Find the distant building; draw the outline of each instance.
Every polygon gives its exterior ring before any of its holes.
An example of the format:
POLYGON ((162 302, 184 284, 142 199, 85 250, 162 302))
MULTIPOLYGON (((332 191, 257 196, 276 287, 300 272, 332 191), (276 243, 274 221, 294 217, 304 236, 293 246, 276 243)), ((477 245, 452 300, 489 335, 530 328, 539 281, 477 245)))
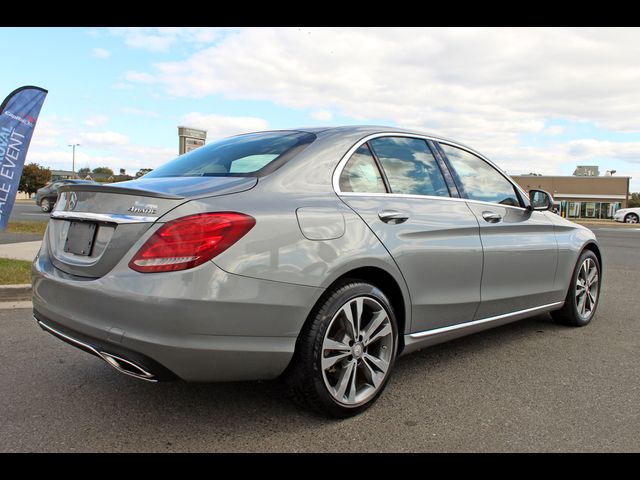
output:
POLYGON ((599 168, 596 164, 596 166, 579 166, 578 165, 573 173, 573 176, 599 176, 599 168))
POLYGON ((59 180, 66 179, 76 178, 77 176, 74 171, 58 170, 52 170, 51 173, 51 182, 59 180))
POLYGON ((99 182, 109 183, 114 181, 115 180, 114 175, 106 173, 98 173, 93 172, 86 174, 83 178, 83 179, 88 180, 99 182))
MULTIPOLYGON (((611 218, 618 209, 627 207, 629 194, 629 185, 630 177, 618 176, 576 175, 575 172, 573 176, 550 176, 512 175, 513 179, 526 191, 533 189, 541 189, 550 193, 559 206, 559 214, 566 218, 601 218, 606 219, 611 218)), ((583 166, 577 166, 576 172, 580 169, 597 169, 597 167, 583 166)))

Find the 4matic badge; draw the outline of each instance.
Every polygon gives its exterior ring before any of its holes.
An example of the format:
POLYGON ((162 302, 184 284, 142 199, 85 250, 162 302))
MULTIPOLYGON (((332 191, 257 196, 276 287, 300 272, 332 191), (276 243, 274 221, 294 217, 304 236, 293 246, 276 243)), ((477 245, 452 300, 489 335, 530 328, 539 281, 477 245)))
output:
POLYGON ((132 213, 149 214, 157 214, 158 206, 153 204, 147 204, 140 202, 136 201, 133 206, 132 206, 127 210, 132 213))

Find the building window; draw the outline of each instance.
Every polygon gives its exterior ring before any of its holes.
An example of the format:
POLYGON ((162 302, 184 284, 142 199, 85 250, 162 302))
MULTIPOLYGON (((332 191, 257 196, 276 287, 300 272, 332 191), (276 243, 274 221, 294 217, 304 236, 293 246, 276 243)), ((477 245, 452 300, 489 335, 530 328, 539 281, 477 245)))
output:
POLYGON ((560 215, 565 218, 586 218, 611 219, 617 210, 622 206, 621 202, 610 203, 608 202, 583 202, 561 201, 560 204, 560 215))

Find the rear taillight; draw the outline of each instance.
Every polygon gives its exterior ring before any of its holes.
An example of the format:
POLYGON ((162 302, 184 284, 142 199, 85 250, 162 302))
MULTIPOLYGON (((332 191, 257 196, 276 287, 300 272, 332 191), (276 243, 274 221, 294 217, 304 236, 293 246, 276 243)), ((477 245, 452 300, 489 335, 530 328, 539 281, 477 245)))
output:
POLYGON ((136 271, 145 273, 183 270, 195 267, 213 258, 231 246, 247 233, 255 224, 255 219, 250 216, 233 212, 218 212, 192 215, 180 218, 166 223, 153 234, 140 249, 129 263, 129 267, 136 271))

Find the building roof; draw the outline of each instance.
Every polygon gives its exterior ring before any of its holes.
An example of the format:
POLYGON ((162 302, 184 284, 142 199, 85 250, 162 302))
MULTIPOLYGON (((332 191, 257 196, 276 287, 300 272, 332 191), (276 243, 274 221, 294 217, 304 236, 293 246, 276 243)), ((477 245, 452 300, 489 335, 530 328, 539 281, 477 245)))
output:
POLYGON ((520 174, 511 174, 510 177, 520 177, 541 178, 565 178, 584 179, 588 180, 599 179, 624 178, 632 178, 631 176, 617 175, 613 175, 607 176, 603 175, 597 176, 588 176, 566 175, 542 175, 520 174))

